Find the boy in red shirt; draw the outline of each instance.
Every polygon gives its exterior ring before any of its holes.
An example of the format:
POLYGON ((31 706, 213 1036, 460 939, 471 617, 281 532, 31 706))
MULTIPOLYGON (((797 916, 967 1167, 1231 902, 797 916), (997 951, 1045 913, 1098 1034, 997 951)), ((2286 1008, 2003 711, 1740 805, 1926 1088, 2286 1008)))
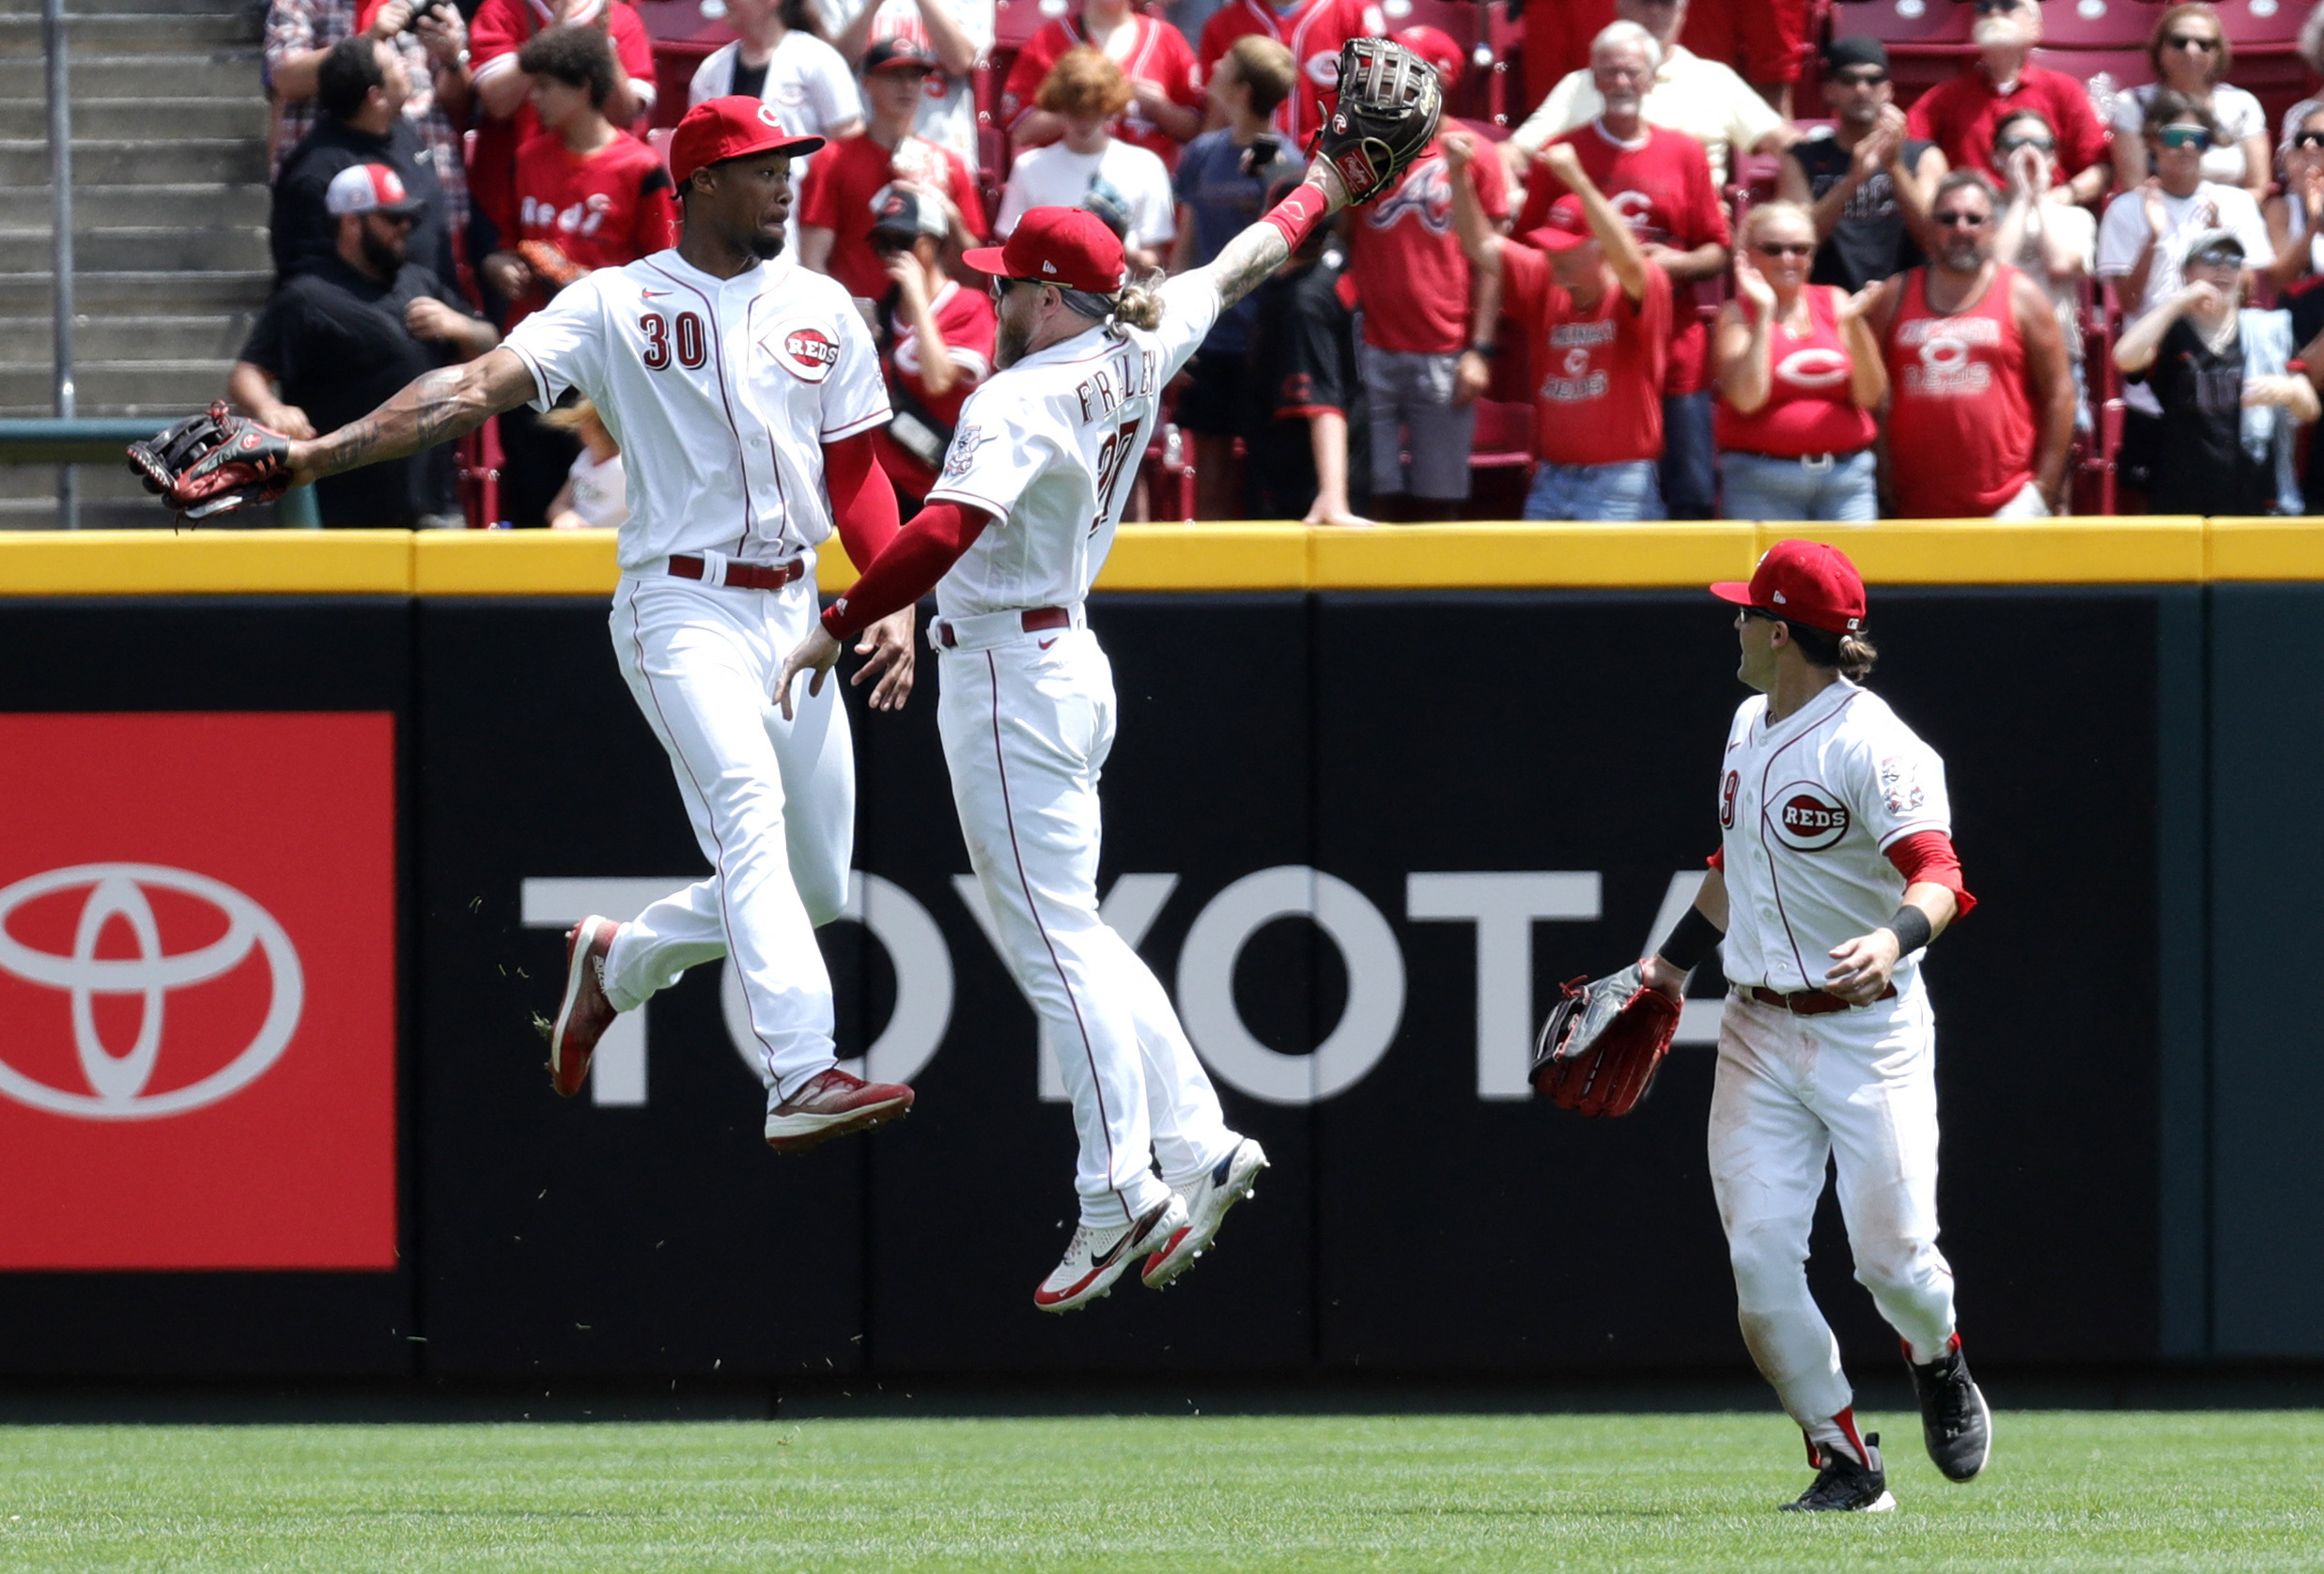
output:
MULTIPOLYGON (((566 24, 548 29, 528 40, 518 59, 533 84, 531 102, 543 130, 520 148, 508 206, 491 214, 505 248, 487 255, 480 270, 488 286, 509 302, 509 328, 544 305, 565 285, 598 268, 620 266, 675 245, 677 216, 672 182, 658 155, 608 119, 604 111, 618 84, 616 59, 604 33, 591 26, 566 24)), ((535 412, 523 407, 498 418, 504 455, 501 497, 508 520, 521 528, 542 525, 580 448, 574 436, 541 425, 535 412)))
MULTIPOLYGON (((1464 251, 1480 276, 1492 275, 1500 283, 1503 310, 1533 334, 1532 363, 1541 381, 1536 396, 1539 465, 1524 513, 1524 518, 1628 521, 1663 517, 1656 471, 1663 446, 1661 396, 1670 335, 1672 287, 1668 274, 1650 262, 1628 223, 1591 180, 1571 143, 1545 147, 1542 160, 1570 193, 1550 207, 1546 225, 1515 243, 1495 234, 1464 185, 1456 185, 1454 204, 1464 251)), ((1476 159, 1475 141, 1457 132, 1446 140, 1456 168, 1476 159)))
POLYGON ((869 116, 865 131, 829 145, 813 160, 801 185, 798 210, 800 262, 837 280, 854 296, 877 301, 888 289, 891 275, 870 242, 871 224, 884 192, 892 185, 921 192, 948 203, 960 245, 981 244, 986 233, 984 214, 974 179, 963 159, 950 149, 911 133, 936 60, 916 40, 899 35, 872 46, 860 69, 869 116))
POLYGON ((875 432, 875 446, 883 470, 914 509, 922 504, 953 436, 962 405, 971 391, 992 373, 998 317, 987 291, 963 287, 950 277, 941 258, 950 219, 940 199, 898 186, 887 194, 868 229, 868 247, 878 256, 888 284, 876 330, 893 412, 888 424, 875 432))
POLYGON ((519 58, 522 46, 546 29, 562 23, 593 27, 608 38, 619 65, 615 89, 603 108, 609 121, 627 130, 654 108, 656 73, 651 42, 644 23, 627 0, 481 0, 471 22, 469 35, 473 87, 482 111, 467 161, 473 207, 488 217, 510 208, 517 153, 541 129, 530 100, 530 83, 519 58))
POLYGON ((1433 139, 1389 193, 1349 213, 1347 273, 1365 307, 1357 354, 1370 410, 1373 507, 1381 518, 1456 518, 1470 493, 1475 400, 1489 378, 1482 359, 1464 357, 1470 344, 1488 340, 1499 314, 1497 271, 1475 286, 1453 220, 1457 191, 1495 226, 1509 217, 1506 177, 1497 160, 1468 160, 1457 174, 1449 163, 1447 147, 1452 133, 1433 139))

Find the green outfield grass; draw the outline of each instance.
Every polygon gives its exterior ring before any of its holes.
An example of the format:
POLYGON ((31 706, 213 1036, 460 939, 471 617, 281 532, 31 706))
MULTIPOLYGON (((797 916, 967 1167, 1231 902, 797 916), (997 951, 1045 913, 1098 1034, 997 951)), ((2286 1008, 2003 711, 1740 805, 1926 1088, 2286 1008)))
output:
POLYGON ((1910 1416, 1886 1416, 1896 1514, 1803 1517, 1771 1511, 1806 1483, 1795 1435, 1774 1415, 1507 1416, 829 1421, 762 1424, 0 1427, 0 1569, 525 1569, 1418 1570, 2261 1570, 2324 1569, 2324 1412, 2004 1412, 1987 1478, 1966 1488, 1945 1484, 1920 1454, 1910 1416))

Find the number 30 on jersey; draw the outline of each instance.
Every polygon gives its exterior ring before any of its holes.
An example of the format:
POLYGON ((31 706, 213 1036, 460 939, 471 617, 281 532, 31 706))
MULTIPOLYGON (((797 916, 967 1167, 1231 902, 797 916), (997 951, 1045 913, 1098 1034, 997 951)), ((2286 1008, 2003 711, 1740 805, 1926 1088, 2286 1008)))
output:
POLYGON ((677 314, 674 321, 658 312, 643 314, 639 322, 646 342, 642 360, 646 368, 658 371, 671 365, 674 353, 680 367, 691 370, 703 365, 706 357, 705 328, 702 318, 691 311, 677 314))

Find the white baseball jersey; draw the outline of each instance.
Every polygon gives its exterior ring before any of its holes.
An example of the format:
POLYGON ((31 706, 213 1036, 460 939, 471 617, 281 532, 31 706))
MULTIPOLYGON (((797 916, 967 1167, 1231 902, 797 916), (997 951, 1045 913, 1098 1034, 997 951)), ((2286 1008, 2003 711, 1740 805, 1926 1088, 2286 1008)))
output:
POLYGON ((1159 394, 1197 349, 1220 313, 1219 292, 1209 282, 1183 275, 1161 285, 1164 316, 1156 330, 1090 331, 1023 359, 979 386, 966 401, 937 484, 927 499, 964 504, 993 515, 993 521, 936 587, 939 612, 952 619, 1015 609, 1076 606, 1083 600, 1103 564, 1157 418, 1159 394))
MULTIPOLYGON (((1723 949, 1725 969, 1731 981, 1789 993, 1823 988, 1833 948, 1887 923, 1901 901, 1906 882, 1883 854, 1899 839, 1928 830, 1949 834, 1949 806, 1942 760, 1877 696, 1841 678, 1781 723, 1768 724, 1766 696, 1752 696, 1736 712, 1721 768, 1718 797, 1729 918, 1723 949)), ((1917 953, 1899 962, 1893 978, 1900 994, 1909 991, 1916 976, 1917 953)))
POLYGON ((629 517, 620 530, 617 559, 625 570, 640 570, 673 553, 713 551, 749 562, 784 562, 826 540, 834 526, 826 494, 822 445, 870 430, 891 418, 884 376, 868 329, 841 285, 782 257, 726 281, 703 272, 670 249, 619 268, 601 269, 562 290, 549 307, 525 318, 504 342, 531 370, 537 390, 533 408, 547 410, 568 387, 589 395, 624 454, 629 517))

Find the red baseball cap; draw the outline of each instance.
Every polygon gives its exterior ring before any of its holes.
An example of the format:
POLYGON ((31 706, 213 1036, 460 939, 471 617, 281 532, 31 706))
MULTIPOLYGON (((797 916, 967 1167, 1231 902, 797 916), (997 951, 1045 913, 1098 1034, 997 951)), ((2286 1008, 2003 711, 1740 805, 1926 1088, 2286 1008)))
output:
POLYGON ((1113 295, 1127 284, 1123 241, 1099 216, 1082 208, 1048 207, 1029 209, 1003 246, 969 249, 962 255, 967 265, 989 275, 1057 285, 1093 294, 1113 295))
POLYGON ((1530 232, 1522 238, 1526 244, 1545 252, 1557 252, 1571 249, 1596 239, 1588 225, 1586 212, 1578 196, 1569 193, 1558 198, 1548 209, 1544 225, 1530 232))
POLYGON ((1448 34, 1433 26, 1420 24, 1408 27, 1394 35, 1395 40, 1428 63, 1438 73, 1443 90, 1449 94, 1458 85, 1466 64, 1462 47, 1448 34))
POLYGON ((822 137, 791 135, 782 129, 774 107, 751 95, 732 95, 709 100, 690 109, 680 121, 668 146, 669 167, 674 183, 682 189, 695 170, 728 160, 769 151, 798 156, 812 153, 826 145, 822 137))
POLYGON ((1845 553, 1832 546, 1793 539, 1779 542, 1763 554, 1749 582, 1722 581, 1709 586, 1712 594, 1733 604, 1759 609, 1829 633, 1839 634, 1860 630, 1867 610, 1866 587, 1856 568, 1845 553))

